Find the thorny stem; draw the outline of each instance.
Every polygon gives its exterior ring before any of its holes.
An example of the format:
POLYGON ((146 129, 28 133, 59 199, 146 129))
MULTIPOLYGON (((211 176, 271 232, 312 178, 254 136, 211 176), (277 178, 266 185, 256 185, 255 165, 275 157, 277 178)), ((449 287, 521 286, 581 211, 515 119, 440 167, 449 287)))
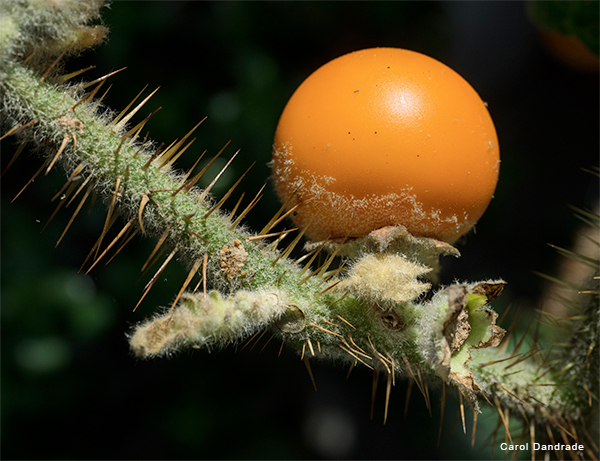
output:
POLYGON ((303 359, 318 357, 365 365, 375 371, 414 379, 426 397, 428 385, 455 384, 477 412, 480 398, 521 415, 529 422, 578 442, 576 427, 593 413, 592 399, 598 396, 598 359, 589 350, 597 350, 598 327, 597 291, 592 290, 587 310, 581 311, 579 319, 565 327, 576 343, 565 355, 541 352, 536 344, 522 351, 497 348, 505 332, 495 324, 497 315, 486 305, 498 296, 505 283, 500 280, 451 285, 422 300, 430 285, 424 280, 441 254, 457 254, 456 250, 439 242, 411 237, 402 227, 379 230, 361 241, 316 245, 302 265, 288 258, 292 248, 301 240, 301 231, 289 246, 281 250, 267 240, 280 214, 256 236, 238 225, 255 200, 235 217, 221 210, 224 200, 215 203, 207 192, 193 187, 199 176, 192 171, 182 175, 170 167, 177 155, 187 148, 183 140, 158 153, 152 143, 137 138, 149 116, 133 128, 125 125, 141 105, 115 118, 109 111, 102 112, 94 97, 103 80, 85 94, 83 84, 67 86, 48 68, 38 67, 36 57, 45 54, 56 56, 72 50, 74 37, 85 37, 92 46, 102 38, 91 39, 88 20, 98 16, 98 2, 65 2, 63 6, 42 2, 9 2, 0 23, 0 82, 3 131, 34 147, 44 160, 40 173, 61 166, 69 179, 65 194, 73 201, 81 190, 80 208, 93 190, 109 209, 105 226, 94 250, 94 266, 108 248, 138 232, 158 240, 154 253, 164 249, 167 256, 161 267, 175 259, 185 264, 190 272, 167 312, 139 325, 131 335, 131 347, 140 358, 168 354, 190 344, 208 347, 239 341, 265 329, 297 350, 303 359), (116 239, 109 239, 106 232, 119 214, 126 224, 116 239), (314 268, 311 264, 320 251, 331 251, 324 265, 314 268), (335 253, 350 255, 347 265, 336 268, 335 253), (190 290, 199 278, 206 289, 190 290), (32 27, 32 11, 40 26, 32 27))

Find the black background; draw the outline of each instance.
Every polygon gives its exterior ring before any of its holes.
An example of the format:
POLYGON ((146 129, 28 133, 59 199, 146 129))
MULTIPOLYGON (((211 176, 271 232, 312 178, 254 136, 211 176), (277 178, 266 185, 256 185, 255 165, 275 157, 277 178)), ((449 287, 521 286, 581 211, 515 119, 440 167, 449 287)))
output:
MULTIPOLYGON (((174 264, 136 312, 131 313, 149 276, 140 280, 139 270, 154 244, 136 238, 110 265, 98 267, 88 276, 76 273, 102 229, 105 212, 97 205, 88 217, 83 211, 56 250, 54 246, 73 211, 63 211, 39 234, 54 208, 49 199, 65 182, 58 172, 37 180, 14 204, 9 203, 40 165, 37 158, 23 156, 2 181, 2 458, 35 459, 259 459, 266 458, 475 459, 491 457, 492 439, 485 439, 498 420, 492 411, 480 416, 476 449, 470 450, 470 433, 462 436, 454 390, 448 399, 441 444, 436 446, 439 423, 439 393, 433 392, 433 417, 429 415, 416 386, 405 418, 403 414, 406 383, 400 382, 393 388, 387 425, 382 425, 384 386, 379 391, 373 421, 369 419, 371 373, 357 368, 346 381, 345 367, 315 363, 313 369, 319 390, 315 393, 301 361, 294 353, 272 342, 259 354, 266 337, 253 350, 185 351, 175 358, 147 362, 135 360, 129 352, 124 332, 159 306, 168 304, 185 276, 174 264), (341 433, 336 451, 326 451, 314 436, 328 422, 341 433)), ((278 117, 295 88, 317 67, 346 52, 374 46, 404 47, 428 54, 458 71, 488 103, 498 133, 502 160, 499 185, 488 211, 460 249, 462 258, 444 262, 443 282, 503 277, 509 284, 494 308, 533 311, 547 283, 532 272, 554 273, 560 260, 546 242, 569 247, 580 224, 567 205, 593 208, 598 196, 598 179, 581 170, 598 164, 598 76, 578 73, 551 59, 542 46, 522 2, 115 2, 102 16, 111 30, 108 43, 67 64, 67 72, 95 63, 87 78, 91 79, 125 66, 129 68, 111 79, 114 86, 104 100, 110 108, 121 109, 146 85, 161 88, 136 120, 160 106, 164 107, 147 126, 154 140, 168 143, 182 136, 207 114, 210 118, 195 132, 198 139, 179 164, 188 168, 205 148, 213 155, 230 139, 225 159, 241 148, 241 153, 214 192, 221 195, 254 160, 258 163, 239 188, 252 197, 268 178, 271 143, 278 117)), ((280 205, 270 189, 246 222, 259 230, 280 205)), ((5 166, 13 148, 3 141, 2 161, 5 166)))

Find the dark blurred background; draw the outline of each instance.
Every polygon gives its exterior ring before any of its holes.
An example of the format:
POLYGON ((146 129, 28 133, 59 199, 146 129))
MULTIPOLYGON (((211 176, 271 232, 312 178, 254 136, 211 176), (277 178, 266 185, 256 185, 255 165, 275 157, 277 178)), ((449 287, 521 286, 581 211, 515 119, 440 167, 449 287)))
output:
MULTIPOLYGON (((382 425, 385 384, 380 388, 373 421, 369 419, 372 373, 356 368, 346 380, 346 367, 317 363, 312 365, 318 389, 315 393, 303 364, 294 353, 273 342, 238 351, 186 351, 171 359, 140 361, 130 355, 125 334, 131 326, 172 300, 186 274, 173 263, 136 312, 132 311, 150 275, 140 279, 140 269, 155 244, 136 237, 108 266, 100 265, 87 276, 77 272, 102 229, 106 211, 97 205, 89 214, 83 210, 59 246, 54 248, 74 208, 64 210, 40 233, 56 205, 49 202, 65 181, 58 171, 38 179, 13 204, 9 203, 40 165, 38 158, 22 156, 2 181, 2 458, 22 459, 291 459, 318 458, 391 459, 490 459, 497 416, 487 411, 479 417, 476 448, 470 449, 471 433, 463 436, 454 391, 449 393, 441 441, 438 447, 439 393, 432 395, 433 411, 430 417, 416 386, 404 417, 406 382, 398 382, 392 391, 388 422, 382 425)), ((547 242, 568 248, 581 225, 568 206, 595 208, 598 195, 598 178, 582 170, 599 164, 598 74, 575 71, 552 58, 544 48, 524 2, 114 2, 104 13, 104 21, 111 30, 108 43, 67 64, 67 72, 95 64, 88 80, 127 65, 127 70, 112 78, 106 105, 121 110, 148 83, 150 89, 162 87, 135 120, 162 106, 156 117, 146 126, 155 141, 169 143, 208 116, 194 136, 198 138, 178 164, 187 169, 206 148, 208 158, 231 140, 214 172, 239 148, 242 152, 214 189, 220 197, 251 163, 258 162, 239 188, 249 200, 269 178, 270 149, 278 117, 295 88, 317 67, 342 54, 366 47, 385 46, 408 48, 441 60, 466 78, 488 104, 499 135, 502 163, 496 196, 474 232, 459 247, 463 257, 443 262, 442 282, 504 278, 509 284, 494 308, 534 311, 547 284, 532 271, 554 274, 560 261, 547 242)), ((248 226, 259 230, 280 206, 270 188, 247 220, 248 226)), ((3 140, 1 161, 5 166, 15 148, 3 140)), ((231 209, 239 195, 227 202, 231 209)))

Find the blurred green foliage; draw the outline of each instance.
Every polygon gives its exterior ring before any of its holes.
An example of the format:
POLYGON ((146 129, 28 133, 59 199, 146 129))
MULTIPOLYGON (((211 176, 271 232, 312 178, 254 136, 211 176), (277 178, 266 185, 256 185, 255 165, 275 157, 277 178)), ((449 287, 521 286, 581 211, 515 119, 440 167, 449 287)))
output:
POLYGON ((529 10, 532 18, 541 28, 558 32, 567 35, 572 35, 577 37, 592 51, 597 55, 600 54, 599 46, 600 34, 599 22, 600 14, 600 3, 595 0, 589 0, 587 1, 538 1, 529 3, 529 10))
MULTIPOLYGON (((406 383, 397 383, 392 393, 389 422, 382 426, 384 389, 380 389, 373 422, 369 420, 371 372, 358 368, 345 380, 346 370, 328 365, 312 365, 319 390, 315 393, 302 363, 292 353, 273 344, 264 336, 258 345, 218 352, 192 351, 168 361, 138 362, 129 355, 125 334, 129 326, 171 301, 185 275, 175 264, 168 268, 135 314, 131 312, 150 276, 139 273, 154 244, 136 237, 108 266, 99 265, 87 276, 77 272, 102 229, 105 212, 97 203, 88 215, 85 208, 56 250, 54 246, 73 210, 65 209, 40 233, 55 205, 49 201, 65 181, 58 172, 37 180, 14 204, 9 203, 40 165, 35 157, 22 157, 2 180, 2 457, 17 459, 298 459, 302 458, 439 459, 488 458, 493 442, 485 436, 498 422, 495 414, 480 415, 476 449, 470 449, 470 433, 463 437, 454 394, 448 401, 441 443, 438 448, 439 392, 434 392, 432 418, 415 387, 406 418, 403 414, 406 383), (339 441, 337 453, 320 442, 324 435, 339 441)), ((182 136, 207 114, 208 118, 194 135, 198 138, 178 165, 188 169, 206 148, 205 163, 231 139, 213 174, 239 148, 241 153, 213 191, 219 197, 255 161, 256 165, 237 190, 246 192, 246 204, 268 179, 271 143, 278 117, 295 88, 317 67, 346 52, 373 46, 405 47, 433 56, 461 73, 488 103, 499 134, 502 162, 499 186, 492 204, 464 246, 461 259, 444 262, 443 281, 504 277, 510 285, 495 306, 501 311, 509 302, 522 309, 533 308, 544 284, 531 270, 553 273, 557 260, 545 242, 568 246, 578 225, 567 205, 595 206, 598 181, 579 169, 598 163, 598 77, 573 73, 551 60, 537 42, 534 25, 528 21, 524 2, 139 2, 117 1, 105 10, 104 21, 111 31, 107 44, 67 63, 66 72, 96 64, 85 78, 92 79, 124 66, 129 68, 111 79, 113 86, 103 102, 115 110, 123 109, 145 85, 162 88, 137 117, 163 106, 147 127, 153 140, 168 143, 182 136)), ((259 230, 280 206, 270 188, 246 222, 259 230)), ((2 163, 13 154, 9 142, 2 141, 2 163)), ((225 206, 232 208, 240 195, 234 195, 225 206)))

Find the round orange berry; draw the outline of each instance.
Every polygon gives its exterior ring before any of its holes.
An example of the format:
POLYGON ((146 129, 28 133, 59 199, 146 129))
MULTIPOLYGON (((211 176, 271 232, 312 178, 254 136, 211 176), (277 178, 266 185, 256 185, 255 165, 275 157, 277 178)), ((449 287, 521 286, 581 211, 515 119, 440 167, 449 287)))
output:
POLYGON ((452 243, 471 229, 485 211, 495 190, 499 171, 499 147, 494 125, 485 105, 472 87, 457 73, 437 60, 413 51, 391 48, 372 48, 347 54, 329 62, 310 75, 294 93, 283 111, 275 134, 272 168, 276 191, 288 208, 295 207, 293 218, 298 226, 308 227, 306 235, 315 240, 364 236, 384 226, 403 225, 415 236, 430 237, 452 243))

